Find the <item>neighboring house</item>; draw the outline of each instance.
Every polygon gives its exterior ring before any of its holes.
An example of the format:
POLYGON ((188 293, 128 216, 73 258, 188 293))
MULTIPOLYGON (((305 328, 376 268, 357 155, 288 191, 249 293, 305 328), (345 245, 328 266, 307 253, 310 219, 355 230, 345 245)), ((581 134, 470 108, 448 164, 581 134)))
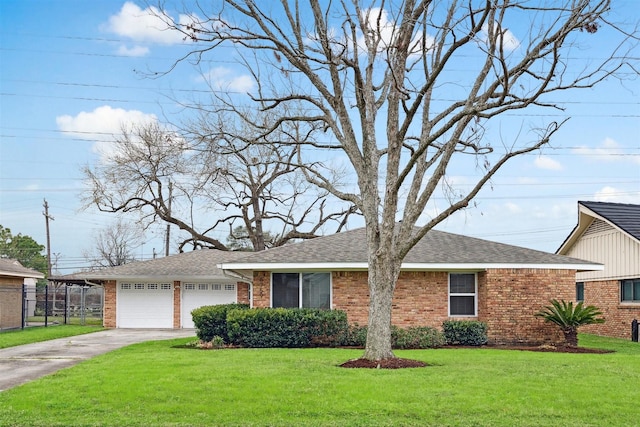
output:
POLYGON ((32 269, 23 267, 18 261, 4 258, 0 258, 0 329, 10 329, 22 327, 23 317, 23 285, 27 279, 40 279, 44 278, 44 274, 32 269))
MULTIPOLYGON (((104 325, 110 327, 184 328, 193 326, 190 313, 192 309, 204 305, 235 302, 248 303, 253 307, 311 307, 341 309, 347 313, 349 322, 367 325, 368 315, 367 255, 365 229, 357 229, 254 253, 201 250, 149 261, 134 263, 90 273, 77 273, 73 277, 104 285, 105 292, 104 325)), ((542 252, 433 230, 408 254, 403 264, 393 301, 393 323, 399 326, 429 326, 441 328, 443 321, 450 319, 475 319, 487 322, 491 343, 517 343, 536 344, 562 341, 560 331, 533 315, 553 298, 572 299, 576 272, 603 268, 599 264, 542 252)))
POLYGON ((190 312, 199 306, 237 302, 248 302, 248 283, 238 283, 238 278, 230 277, 215 266, 219 263, 246 256, 247 252, 227 252, 215 250, 198 250, 171 256, 118 266, 90 272, 83 272, 56 278, 52 280, 72 284, 102 285, 104 289, 103 323, 105 327, 118 328, 194 328, 190 312))
POLYGON ((631 323, 634 318, 640 320, 640 205, 578 201, 578 221, 577 225, 558 250, 558 254, 571 256, 603 264, 605 270, 578 272, 576 278, 576 290, 575 299, 589 305, 595 305, 602 311, 606 323, 586 326, 580 330, 587 332, 614 337, 627 338, 631 337, 631 323))

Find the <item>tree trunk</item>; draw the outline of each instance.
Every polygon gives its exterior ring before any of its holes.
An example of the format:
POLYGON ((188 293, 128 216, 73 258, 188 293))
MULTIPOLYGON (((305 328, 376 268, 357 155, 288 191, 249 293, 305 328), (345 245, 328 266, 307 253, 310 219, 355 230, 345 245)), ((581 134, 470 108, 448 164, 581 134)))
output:
POLYGON ((391 319, 393 295, 400 268, 400 263, 395 261, 389 249, 381 247, 376 253, 370 256, 368 279, 370 298, 367 337, 365 351, 363 358, 371 360, 381 360, 395 357, 391 344, 391 319))
POLYGON ((565 340, 566 345, 570 347, 577 347, 578 343, 577 328, 565 328, 567 329, 563 329, 563 332, 565 340))

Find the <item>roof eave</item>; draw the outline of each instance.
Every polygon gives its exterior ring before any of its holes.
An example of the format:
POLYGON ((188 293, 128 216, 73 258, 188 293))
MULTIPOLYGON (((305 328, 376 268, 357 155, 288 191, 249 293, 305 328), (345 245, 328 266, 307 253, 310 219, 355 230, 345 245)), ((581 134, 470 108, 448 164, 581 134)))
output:
MULTIPOLYGON (((595 263, 589 263, 584 263, 403 263, 400 268, 405 271, 450 271, 457 270, 480 271, 490 269, 521 269, 525 268, 534 269, 551 269, 566 270, 589 271, 599 271, 604 270, 604 265, 595 263)), ((368 267, 367 263, 327 263, 318 262, 314 263, 229 263, 219 264, 218 268, 225 270, 281 271, 290 270, 295 271, 318 271, 322 270, 335 271, 357 270, 366 271, 368 267)))

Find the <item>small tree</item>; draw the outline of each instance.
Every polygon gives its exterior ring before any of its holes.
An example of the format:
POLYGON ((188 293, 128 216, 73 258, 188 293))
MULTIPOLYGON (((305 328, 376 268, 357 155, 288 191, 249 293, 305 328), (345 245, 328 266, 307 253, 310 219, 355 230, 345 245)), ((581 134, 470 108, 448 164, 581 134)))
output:
POLYGON ((591 324, 604 323, 604 318, 598 318, 602 313, 598 308, 592 305, 584 306, 582 301, 574 307, 573 302, 560 301, 553 299, 550 306, 547 306, 534 315, 542 318, 547 322, 552 322, 559 326, 564 335, 566 345, 573 347, 577 347, 578 343, 577 329, 581 326, 591 324))

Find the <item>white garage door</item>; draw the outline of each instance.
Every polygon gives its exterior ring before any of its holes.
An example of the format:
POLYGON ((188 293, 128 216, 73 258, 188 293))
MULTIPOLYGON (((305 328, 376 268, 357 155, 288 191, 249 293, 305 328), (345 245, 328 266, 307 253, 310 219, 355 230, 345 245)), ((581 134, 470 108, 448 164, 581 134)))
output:
POLYGON ((183 283, 182 288, 182 306, 181 310, 182 320, 181 324, 183 328, 194 328, 191 311, 201 306, 234 303, 237 301, 236 294, 236 285, 233 283, 222 284, 218 283, 183 283))
POLYGON ((117 316, 117 327, 122 328, 173 328, 173 287, 171 283, 128 283, 123 282, 118 283, 117 306, 116 312, 117 316))

